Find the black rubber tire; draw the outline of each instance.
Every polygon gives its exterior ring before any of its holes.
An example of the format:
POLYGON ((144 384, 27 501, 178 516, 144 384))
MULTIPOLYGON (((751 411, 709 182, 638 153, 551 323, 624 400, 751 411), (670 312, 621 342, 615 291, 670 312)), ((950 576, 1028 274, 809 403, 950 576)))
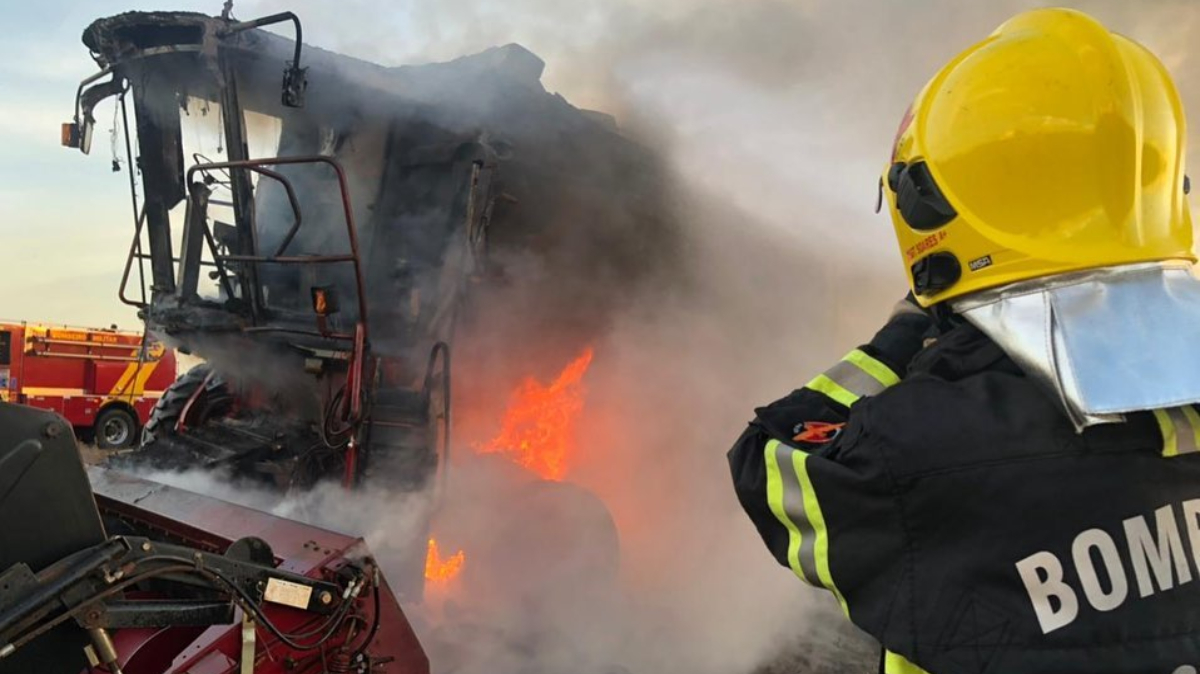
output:
POLYGON ((104 409, 97 415, 94 426, 94 436, 96 445, 99 449, 108 450, 127 449, 135 444, 137 437, 137 422, 135 418, 126 408, 111 406, 104 409))
MULTIPOLYGON (((142 432, 141 441, 143 447, 159 437, 163 437, 173 434, 182 412, 188 401, 209 375, 211 368, 204 363, 190 369, 170 385, 156 403, 142 432)), ((224 392, 226 392, 224 383, 218 383, 218 387, 224 392)))

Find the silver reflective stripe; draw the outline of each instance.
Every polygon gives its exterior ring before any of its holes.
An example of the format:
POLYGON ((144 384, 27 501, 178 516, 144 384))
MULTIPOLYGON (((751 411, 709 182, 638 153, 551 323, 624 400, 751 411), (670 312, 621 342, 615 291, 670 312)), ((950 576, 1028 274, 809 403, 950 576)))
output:
POLYGON ((1193 453, 1200 449, 1196 442, 1196 429, 1183 407, 1176 407, 1164 410, 1175 430, 1176 450, 1177 455, 1193 453))
POLYGON ((782 489, 782 499, 784 511, 795 527, 799 534, 798 562, 803 572, 805 581, 817 586, 821 585, 817 570, 815 556, 815 532, 804 507, 804 492, 795 470, 792 455, 795 450, 777 441, 773 441, 775 445, 774 450, 779 467, 782 489))
POLYGON ((824 373, 826 377, 860 398, 879 394, 887 388, 884 384, 854 363, 847 360, 842 360, 824 373))

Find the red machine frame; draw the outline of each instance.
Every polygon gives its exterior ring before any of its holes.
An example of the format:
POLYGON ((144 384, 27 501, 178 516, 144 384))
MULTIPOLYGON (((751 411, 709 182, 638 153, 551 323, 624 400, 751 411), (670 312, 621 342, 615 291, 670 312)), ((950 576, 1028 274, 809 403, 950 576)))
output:
MULTIPOLYGON (((190 492, 93 467, 88 473, 101 514, 152 530, 196 548, 215 553, 223 552, 237 539, 251 534, 270 541, 279 569, 313 578, 331 578, 348 561, 368 554, 362 538, 348 536, 190 492)), ((243 623, 190 630, 179 628, 120 629, 113 636, 124 674, 233 674, 239 671, 245 640, 243 623)), ((388 584, 381 577, 378 629, 371 637, 369 647, 377 674, 428 674, 430 663, 388 584)), ((256 634, 254 674, 315 674, 319 672, 358 671, 349 663, 335 662, 335 653, 294 652, 266 631, 250 627, 256 634)), ((266 604, 265 611, 280 628, 303 629, 313 618, 312 614, 276 604, 266 604)), ((374 623, 374 615, 363 616, 374 623)))

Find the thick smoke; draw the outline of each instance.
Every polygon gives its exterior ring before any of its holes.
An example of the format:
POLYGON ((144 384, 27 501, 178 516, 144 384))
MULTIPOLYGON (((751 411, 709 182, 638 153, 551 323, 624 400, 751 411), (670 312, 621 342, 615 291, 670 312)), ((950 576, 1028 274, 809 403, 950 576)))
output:
MULTIPOLYGON (((604 499, 620 531, 622 562, 619 601, 584 613, 554 614, 572 648, 585 650, 598 664, 625 667, 634 672, 747 672, 772 661, 838 617, 829 599, 807 591, 771 561, 732 496, 723 454, 757 405, 783 395, 872 333, 904 287, 885 216, 871 217, 876 181, 900 115, 921 85, 947 59, 1032 2, 1013 0, 988 3, 924 0, 903 3, 821 0, 630 0, 582 5, 548 0, 324 3, 276 0, 237 5, 242 18, 287 8, 303 16, 313 43, 384 64, 445 59, 507 42, 520 42, 548 61, 545 83, 577 104, 616 113, 625 131, 664 154, 677 174, 676 186, 663 194, 684 224, 681 271, 638 289, 598 334, 580 455, 568 477, 604 499)), ((1200 17, 1200 8, 1181 0, 1133 3, 1099 0, 1073 3, 1157 50, 1184 88, 1185 101, 1200 104, 1189 71, 1198 61, 1190 36, 1200 17)), ((477 634, 457 642, 441 633, 476 662, 433 662, 444 671, 475 671, 493 661, 532 671, 553 669, 560 652, 548 646, 523 653, 481 647, 477 634)), ((868 671, 841 643, 808 671, 868 671)), ((377 547, 404 523, 387 515, 356 523, 377 547)), ((505 354, 478 349, 467 359, 481 372, 504 371, 505 354)), ((487 435, 486 421, 475 420, 455 442, 459 455, 487 435)), ((479 489, 456 491, 454 480, 447 500, 495 510, 479 489)), ((477 487, 481 479, 469 468, 453 479, 477 487)), ((526 569, 536 575, 545 563, 531 550, 526 569)), ((535 619, 515 608, 505 618, 513 623, 535 619)), ((818 632, 826 649, 840 633, 818 632)), ((495 417, 504 400, 492 400, 486 409, 495 417)), ((483 403, 466 400, 466 417, 483 403)), ((563 363, 548 362, 542 375, 563 363)), ((473 370, 458 366, 460 379, 473 370)))

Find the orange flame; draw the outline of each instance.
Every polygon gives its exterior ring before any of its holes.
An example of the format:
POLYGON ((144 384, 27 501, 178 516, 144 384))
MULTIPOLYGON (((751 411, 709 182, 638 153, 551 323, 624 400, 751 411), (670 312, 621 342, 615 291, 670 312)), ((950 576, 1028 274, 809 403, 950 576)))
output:
POLYGON ((524 380, 513 392, 498 435, 479 450, 485 453, 500 452, 516 462, 544 479, 559 481, 564 477, 573 447, 575 424, 583 406, 585 391, 582 380, 593 358, 593 349, 589 347, 565 368, 549 386, 543 385, 531 377, 524 380))
POLYGON ((449 582, 459 574, 465 562, 465 553, 461 550, 444 560, 441 558, 436 540, 431 537, 428 541, 428 547, 426 561, 425 576, 428 581, 437 584, 449 582))

